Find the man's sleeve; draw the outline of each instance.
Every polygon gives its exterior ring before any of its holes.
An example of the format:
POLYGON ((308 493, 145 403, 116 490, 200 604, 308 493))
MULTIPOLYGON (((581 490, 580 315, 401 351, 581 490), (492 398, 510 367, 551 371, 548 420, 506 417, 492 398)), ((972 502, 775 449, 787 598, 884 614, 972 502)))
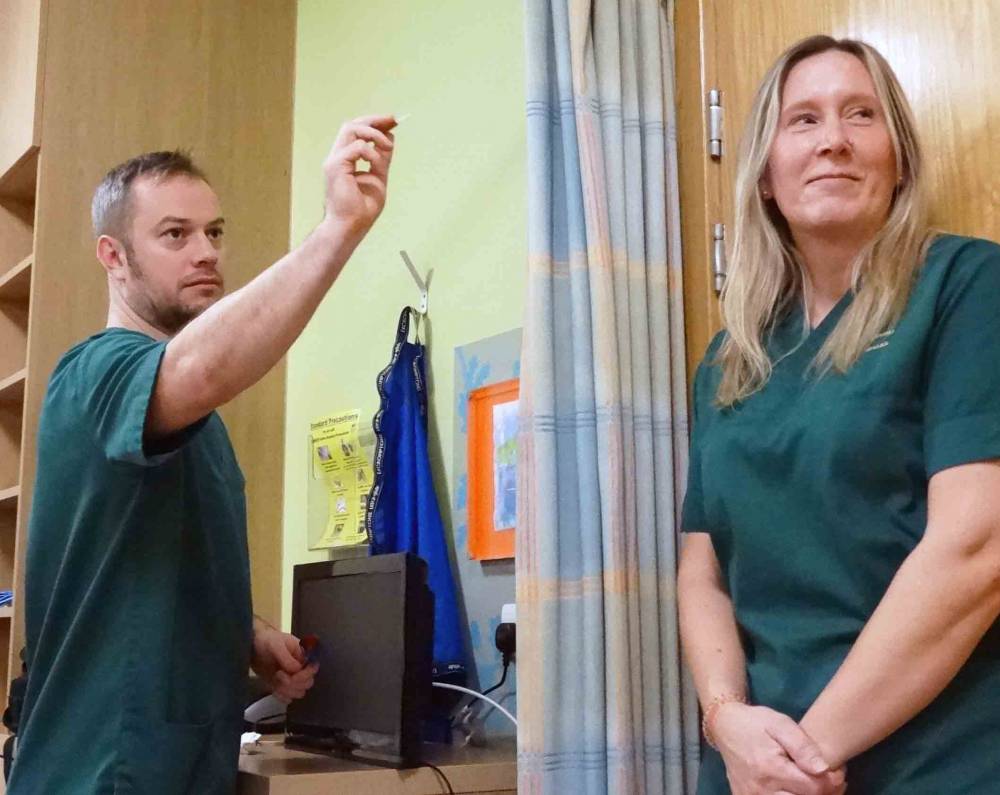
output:
POLYGON ((62 376, 71 380, 72 393, 78 403, 78 410, 88 422, 95 442, 110 460, 145 466, 157 465, 170 457, 204 424, 204 419, 165 440, 158 440, 152 447, 144 438, 146 418, 167 341, 154 341, 140 333, 114 332, 98 338, 84 347, 62 376))

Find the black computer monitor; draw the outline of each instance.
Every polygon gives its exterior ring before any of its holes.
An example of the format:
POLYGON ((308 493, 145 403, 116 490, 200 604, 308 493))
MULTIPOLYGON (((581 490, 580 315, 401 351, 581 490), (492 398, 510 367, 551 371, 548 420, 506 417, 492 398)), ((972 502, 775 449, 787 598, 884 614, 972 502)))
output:
POLYGON ((419 763, 420 723, 430 699, 433 625, 433 596, 427 585, 427 567, 425 561, 407 552, 299 565, 294 568, 292 631, 298 637, 316 636, 319 668, 314 685, 303 698, 289 705, 286 722, 289 745, 396 767, 419 763))

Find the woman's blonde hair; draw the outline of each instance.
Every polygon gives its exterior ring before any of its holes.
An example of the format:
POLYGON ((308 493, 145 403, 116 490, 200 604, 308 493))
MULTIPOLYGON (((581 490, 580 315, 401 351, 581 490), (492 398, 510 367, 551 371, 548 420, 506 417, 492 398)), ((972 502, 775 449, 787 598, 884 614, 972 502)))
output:
POLYGON ((852 267, 853 300, 814 359, 815 372, 846 372, 879 334, 894 326, 905 308, 913 282, 931 238, 925 197, 923 161, 912 112, 897 78, 885 58, 870 45, 855 40, 813 35, 791 46, 770 68, 757 92, 742 140, 735 192, 734 232, 727 279, 722 295, 722 313, 726 334, 716 360, 721 365, 722 377, 716 400, 720 406, 731 406, 761 389, 769 380, 773 364, 765 347, 766 338, 794 300, 801 298, 806 276, 787 224, 774 202, 764 202, 759 189, 776 133, 785 81, 792 68, 807 57, 835 49, 861 59, 871 76, 885 116, 894 150, 899 181, 884 225, 857 255, 852 267))

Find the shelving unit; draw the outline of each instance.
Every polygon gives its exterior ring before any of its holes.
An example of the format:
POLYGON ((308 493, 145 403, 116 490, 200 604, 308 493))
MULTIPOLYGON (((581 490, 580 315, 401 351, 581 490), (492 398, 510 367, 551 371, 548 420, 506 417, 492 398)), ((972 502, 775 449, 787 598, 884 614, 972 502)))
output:
MULTIPOLYGON (((41 87, 39 65, 43 49, 43 4, 38 0, 7 0, 0 10, 0 50, 9 54, 0 67, 0 590, 14 590, 18 530, 24 518, 21 483, 26 385, 28 378, 28 346, 35 217, 40 135, 41 87)), ((5 706, 10 651, 13 644, 15 607, 0 606, 0 707, 5 706)))
MULTIPOLYGON (((24 644, 24 553, 36 465, 35 435, 47 380, 62 353, 103 326, 107 308, 106 278, 94 258, 89 212, 91 193, 109 167, 143 151, 187 148, 208 173, 233 230, 226 286, 235 290, 287 251, 296 4, 259 0, 109 0, 100 4, 23 0, 0 0, 0 171, 0 590, 14 591, 14 606, 0 607, 0 711, 5 706, 8 681, 20 671, 19 654, 24 644), (81 46, 81 41, 117 41, 113 60, 100 48, 81 46)), ((255 612, 277 623, 280 618, 282 461, 284 418, 284 370, 279 368, 222 411, 247 479, 249 533, 255 612)))
POLYGON ((0 510, 15 508, 20 495, 20 486, 16 485, 0 490, 0 510))
POLYGON ((27 368, 22 369, 5 378, 0 379, 0 403, 15 404, 23 404, 24 390, 24 386, 27 374, 27 368))
POLYGON ((19 302, 27 301, 30 294, 30 287, 31 269, 33 258, 29 256, 0 276, 0 301, 19 302))

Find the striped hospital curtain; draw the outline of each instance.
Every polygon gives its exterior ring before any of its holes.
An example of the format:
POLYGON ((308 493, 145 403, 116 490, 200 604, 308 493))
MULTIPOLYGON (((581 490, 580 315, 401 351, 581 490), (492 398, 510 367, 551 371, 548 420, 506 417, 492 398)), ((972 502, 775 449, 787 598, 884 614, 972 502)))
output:
POLYGON ((517 561, 519 724, 519 793, 560 795, 694 793, 698 758, 697 706, 692 687, 682 674, 676 604, 677 527, 687 459, 687 414, 674 99, 672 7, 655 0, 525 0, 526 19, 529 245, 529 275, 522 360, 517 561))

